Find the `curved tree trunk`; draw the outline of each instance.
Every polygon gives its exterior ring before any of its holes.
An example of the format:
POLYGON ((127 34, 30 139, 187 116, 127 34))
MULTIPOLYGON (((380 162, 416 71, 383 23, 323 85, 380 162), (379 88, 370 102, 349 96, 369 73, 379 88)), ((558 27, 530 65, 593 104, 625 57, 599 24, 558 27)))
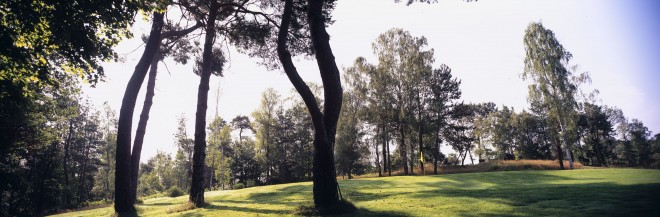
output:
MULTIPOLYGON (((149 77, 147 85, 147 90, 139 121, 138 126, 136 131, 136 135, 133 143, 133 147, 131 155, 131 199, 132 204, 135 204, 137 199, 137 190, 139 167, 141 152, 143 144, 147 124, 149 117, 150 110, 153 103, 154 92, 156 79, 157 75, 157 67, 158 65, 160 53, 158 49, 151 63, 149 73, 149 77)), ((159 45, 160 48, 160 42, 159 45)))
POLYGON ((193 165, 192 180, 189 199, 196 207, 200 207, 204 206, 204 163, 206 155, 205 151, 206 147, 206 115, 210 76, 211 74, 212 50, 216 34, 215 23, 217 12, 217 2, 212 0, 210 8, 209 14, 205 29, 206 33, 205 38, 201 71, 200 76, 200 83, 198 89, 198 98, 196 116, 194 142, 193 165))
POLYGON ((317 209, 322 212, 327 211, 340 200, 338 190, 334 160, 334 147, 336 128, 342 101, 342 91, 339 74, 329 43, 329 36, 325 29, 325 19, 322 13, 323 0, 309 0, 309 6, 308 17, 313 47, 323 83, 325 104, 323 114, 321 111, 312 92, 299 75, 292 61, 290 52, 287 50, 288 30, 293 12, 293 0, 286 0, 278 35, 277 44, 278 56, 288 77, 303 100, 310 113, 314 128, 314 139, 313 176, 313 189, 314 203, 317 209))
POLYGON ((162 29, 164 22, 162 13, 154 13, 152 27, 143 54, 135 68, 134 72, 128 83, 121 106, 118 124, 117 139, 115 182, 115 203, 114 207, 116 212, 121 213, 133 212, 134 208, 131 198, 131 143, 132 123, 134 110, 138 94, 149 67, 159 47, 162 29))

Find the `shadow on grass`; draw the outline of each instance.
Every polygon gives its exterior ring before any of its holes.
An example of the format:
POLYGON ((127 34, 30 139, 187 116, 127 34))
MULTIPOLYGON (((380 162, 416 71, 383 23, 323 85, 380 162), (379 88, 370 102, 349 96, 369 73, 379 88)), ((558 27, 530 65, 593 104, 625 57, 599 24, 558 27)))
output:
POLYGON ((440 189, 411 193, 411 197, 426 199, 437 197, 470 198, 508 205, 510 209, 505 212, 485 213, 462 213, 461 216, 538 216, 542 215, 557 216, 658 216, 660 212, 660 184, 648 184, 624 185, 602 182, 600 183, 578 184, 550 184, 545 187, 515 186, 504 188, 470 189, 440 189))
MULTIPOLYGON (((462 216, 657 216, 660 212, 660 183, 625 185, 609 182, 601 178, 575 178, 532 171, 526 172, 498 172, 479 174, 458 174, 434 176, 425 176, 429 179, 408 182, 399 178, 393 179, 364 179, 340 181, 344 196, 355 202, 373 201, 401 196, 423 202, 428 201, 427 207, 436 207, 434 198, 450 198, 451 202, 459 206, 468 207, 470 211, 460 212, 438 208, 427 215, 437 215, 445 213, 462 216), (486 202, 490 206, 505 205, 499 209, 484 208, 474 201, 486 202)), ((236 207, 222 203, 244 203, 280 205, 294 207, 311 201, 312 185, 291 185, 272 189, 267 192, 250 192, 245 199, 231 200, 220 198, 213 201, 217 204, 207 206, 208 209, 231 210, 256 215, 262 214, 281 215, 291 214, 290 210, 278 210, 236 207), (296 195, 296 199, 288 198, 296 195)), ((358 210, 352 213, 338 216, 407 216, 411 213, 396 211, 376 211, 358 207, 358 210)), ((197 216, 194 212, 183 216, 197 216)))

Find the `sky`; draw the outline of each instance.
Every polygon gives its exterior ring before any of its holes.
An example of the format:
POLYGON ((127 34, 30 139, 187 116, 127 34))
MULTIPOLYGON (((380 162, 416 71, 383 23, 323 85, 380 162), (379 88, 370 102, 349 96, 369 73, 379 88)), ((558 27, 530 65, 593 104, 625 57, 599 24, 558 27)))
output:
MULTIPOLYGON (((560 0, 546 1, 534 0, 500 1, 484 0, 468 3, 457 0, 445 0, 435 4, 416 3, 410 6, 386 0, 340 0, 332 14, 335 21, 327 30, 331 37, 330 41, 339 69, 351 66, 356 57, 362 56, 372 63, 377 63, 370 47, 378 35, 392 28, 402 28, 417 37, 426 36, 429 48, 434 49, 435 67, 445 64, 452 68, 452 74, 461 80, 462 102, 493 102, 499 106, 513 106, 517 112, 527 108, 527 83, 519 77, 523 71, 524 52, 523 39, 525 29, 530 22, 542 22, 545 27, 553 31, 561 44, 574 55, 572 64, 578 64, 580 72, 590 72, 592 83, 584 87, 585 91, 599 89, 599 103, 620 108, 629 119, 640 119, 653 133, 660 133, 660 39, 660 0, 560 0)), ((178 117, 183 114, 187 119, 188 136, 193 137, 197 90, 200 78, 192 73, 192 64, 180 65, 166 59, 159 67, 154 100, 146 132, 141 160, 145 161, 159 150, 171 153, 175 152, 174 138, 178 117)), ((273 88, 286 97, 296 94, 284 73, 280 70, 270 71, 258 65, 258 61, 231 50, 223 77, 212 77, 208 103, 207 120, 215 117, 217 107, 218 114, 227 121, 238 115, 250 115, 259 105, 262 92, 267 88, 273 88)), ((141 17, 132 28, 136 37, 122 42, 115 49, 125 61, 105 63, 106 81, 93 88, 85 86, 83 91, 99 109, 106 100, 118 113, 126 85, 144 48, 139 36, 149 31, 150 24, 141 17)), ((295 58, 295 64, 305 81, 320 83, 321 79, 315 62, 304 58, 295 58)), ((146 87, 146 79, 135 109, 133 130, 136 129, 146 87)), ((450 150, 444 146, 443 152, 450 150)))

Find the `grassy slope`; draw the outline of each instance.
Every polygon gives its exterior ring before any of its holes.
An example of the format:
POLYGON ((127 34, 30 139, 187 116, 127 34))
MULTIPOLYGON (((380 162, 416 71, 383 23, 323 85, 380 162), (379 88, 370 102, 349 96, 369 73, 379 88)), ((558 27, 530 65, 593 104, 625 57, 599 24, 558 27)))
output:
MULTIPOLYGON (((456 174, 433 176, 404 176, 340 181, 344 196, 352 200, 359 209, 357 216, 660 216, 660 170, 622 169, 584 169, 569 171, 520 171, 456 174)), ((210 205, 205 208, 169 214, 173 216, 273 216, 290 215, 299 205, 311 202, 311 182, 305 182, 252 188, 239 190, 207 192, 206 197, 210 205)), ((173 198, 158 198, 146 200, 144 204, 137 206, 142 216, 165 216, 167 209, 187 201, 187 196, 173 198)), ((62 216, 109 216, 113 211, 111 207, 63 214, 62 216)))

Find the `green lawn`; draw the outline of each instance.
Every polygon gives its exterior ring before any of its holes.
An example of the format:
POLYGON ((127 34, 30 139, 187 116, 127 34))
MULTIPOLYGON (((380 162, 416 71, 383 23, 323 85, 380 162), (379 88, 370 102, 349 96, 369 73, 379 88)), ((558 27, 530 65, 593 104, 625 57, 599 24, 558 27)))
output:
MULTIPOLYGON (((344 197, 351 199, 360 211, 350 214, 357 216, 660 216, 660 170, 624 169, 583 169, 570 171, 520 171, 454 174, 434 176, 404 176, 340 181, 344 197)), ((306 182, 250 188, 239 190, 206 192, 206 197, 209 204, 206 208, 176 213, 166 214, 167 209, 185 202, 188 196, 150 199, 138 206, 139 214, 145 216, 275 216, 290 215, 300 204, 309 204, 311 200, 311 182, 306 182)), ((61 216, 107 216, 113 213, 112 207, 61 214, 61 216)))

